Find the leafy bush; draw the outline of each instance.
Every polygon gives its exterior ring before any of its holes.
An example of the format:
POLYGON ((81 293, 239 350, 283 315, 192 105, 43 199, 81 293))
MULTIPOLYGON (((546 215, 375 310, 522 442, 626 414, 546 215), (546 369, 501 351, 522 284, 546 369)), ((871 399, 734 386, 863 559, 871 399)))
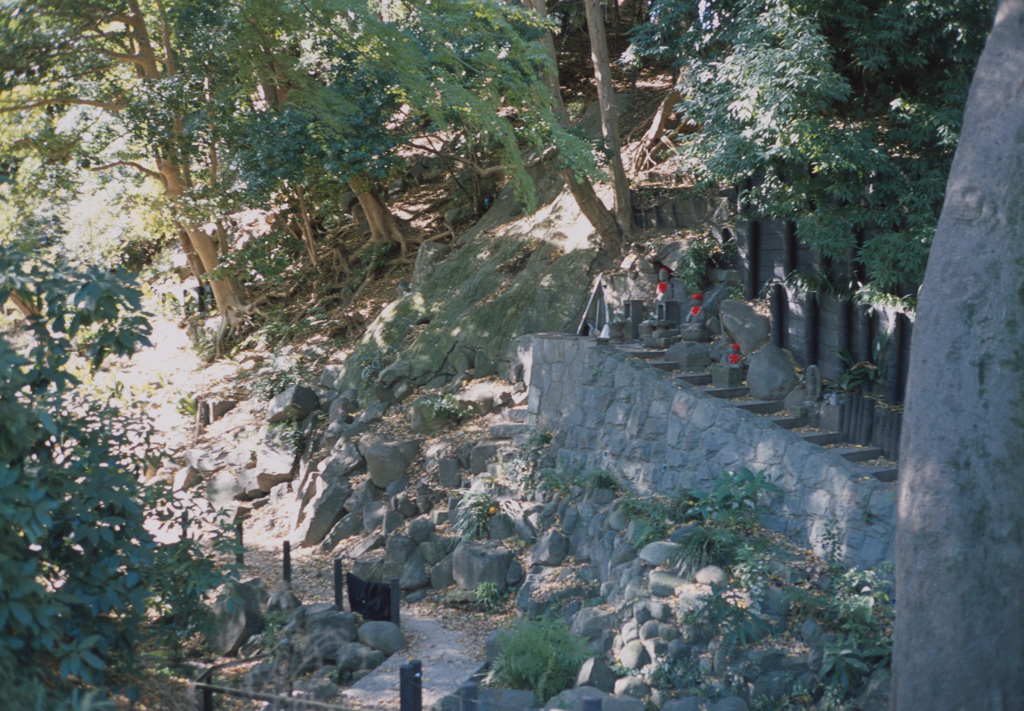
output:
POLYGON ((454 534, 462 539, 469 540, 487 537, 489 519, 500 510, 500 505, 493 492, 487 486, 481 486, 466 493, 459 502, 452 516, 452 526, 454 534))
POLYGON ((39 311, 27 321, 33 342, 27 353, 17 353, 5 339, 0 339, 0 522, 0 676, 0 686, 26 671, 49 670, 90 681, 98 680, 110 662, 131 658, 153 585, 173 580, 160 566, 168 550, 156 544, 146 527, 138 476, 149 454, 149 424, 88 398, 69 368, 74 349, 71 343, 83 327, 95 327, 97 336, 87 355, 95 368, 109 355, 127 355, 148 342, 149 325, 140 313, 140 294, 124 273, 27 264, 20 256, 0 248, 0 305, 15 292, 39 311))
POLYGON ((698 525, 681 541, 680 557, 677 565, 680 573, 685 575, 692 574, 709 565, 725 566, 732 561, 741 538, 731 529, 716 526, 698 525))
POLYGON ((486 684, 534 691, 543 703, 573 684, 581 666, 592 655, 587 649, 583 641, 572 635, 567 625, 560 620, 542 619, 522 621, 514 633, 500 633, 498 643, 501 650, 486 678, 486 684))

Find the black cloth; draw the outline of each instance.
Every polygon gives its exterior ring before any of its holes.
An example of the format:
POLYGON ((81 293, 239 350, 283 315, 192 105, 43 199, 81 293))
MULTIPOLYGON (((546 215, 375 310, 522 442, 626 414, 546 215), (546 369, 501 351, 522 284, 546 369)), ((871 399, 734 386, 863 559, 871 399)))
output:
POLYGON ((391 621, 390 598, 390 585, 381 583, 366 581, 350 573, 346 573, 346 583, 351 611, 359 614, 366 620, 391 621))

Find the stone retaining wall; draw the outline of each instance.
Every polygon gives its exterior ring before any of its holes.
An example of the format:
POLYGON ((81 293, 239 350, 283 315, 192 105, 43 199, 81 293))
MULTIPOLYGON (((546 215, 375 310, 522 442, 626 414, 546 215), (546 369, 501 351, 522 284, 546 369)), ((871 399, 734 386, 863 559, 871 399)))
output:
POLYGON ((786 493, 771 495, 763 523, 824 555, 826 531, 832 526, 839 535, 846 562, 867 568, 893 558, 896 487, 859 473, 856 465, 764 419, 705 394, 613 346, 598 346, 595 339, 555 334, 525 337, 519 348, 519 357, 529 389, 529 423, 551 433, 565 466, 581 466, 585 470, 608 469, 627 479, 638 492, 671 495, 687 488, 707 488, 722 471, 743 467, 767 473, 786 493))

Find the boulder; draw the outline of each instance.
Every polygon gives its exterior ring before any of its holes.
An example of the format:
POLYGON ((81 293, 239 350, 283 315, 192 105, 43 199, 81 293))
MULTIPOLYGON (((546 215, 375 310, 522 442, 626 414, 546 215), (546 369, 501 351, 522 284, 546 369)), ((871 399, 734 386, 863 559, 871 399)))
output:
POLYGON ((384 662, 386 658, 385 654, 364 644, 353 642, 342 646, 338 649, 336 664, 340 671, 354 673, 374 669, 384 662))
POLYGON ((325 484, 322 479, 317 479, 317 492, 304 509, 304 515, 296 528, 290 536, 291 545, 308 546, 319 544, 327 535, 344 514, 343 504, 352 492, 348 479, 336 479, 325 484))
POLYGON ((769 342, 770 333, 770 319, 758 313, 749 305, 744 302, 729 300, 721 302, 720 310, 722 327, 735 343, 740 344, 742 354, 751 354, 769 342))
POLYGON ((417 251, 412 278, 412 283, 417 286, 421 284, 423 279, 431 273, 438 262, 444 259, 451 252, 451 247, 447 245, 435 242, 423 242, 417 251))
POLYGON ((245 485, 234 470, 223 470, 214 475, 207 483, 205 489, 206 497, 214 508, 218 510, 223 509, 235 500, 242 500, 248 498, 245 493, 245 485))
POLYGON ((687 581, 681 577, 660 569, 650 570, 648 578, 648 582, 651 594, 660 597, 668 597, 672 596, 677 588, 685 585, 687 581))
POLYGON ((584 686, 564 691, 549 700, 544 708, 549 709, 563 709, 567 711, 582 711, 584 698, 600 698, 602 711, 644 711, 645 706, 643 701, 629 697, 619 697, 604 693, 594 687, 584 686))
POLYGON ((614 692, 616 696, 621 696, 630 697, 642 700, 650 694, 650 687, 637 676, 628 675, 615 681, 614 692))
POLYGON ((534 565, 555 566, 560 565, 568 554, 569 546, 569 540, 560 532, 554 529, 550 529, 542 534, 530 552, 530 563, 534 565))
POLYGON ((249 638, 262 630, 264 622, 261 608, 266 605, 269 596, 265 585, 261 579, 254 579, 241 583, 228 583, 211 608, 212 623, 206 637, 208 646, 217 653, 226 656, 234 655, 249 638))
POLYGON ((770 400, 775 401, 784 399, 796 386, 798 381, 793 364, 782 349, 776 346, 770 345, 762 348, 748 358, 747 383, 751 396, 760 400, 770 400))
POLYGON ((639 640, 634 640, 627 643, 619 652, 619 661, 628 670, 638 670, 650 662, 651 658, 644 644, 639 640))
POLYGON ((715 586, 724 586, 728 581, 728 575, 723 569, 715 565, 708 565, 697 571, 695 575, 695 582, 715 586))
POLYGON ((614 690, 616 679, 615 673, 604 659, 599 657, 592 657, 583 664, 577 676, 576 687, 593 687, 603 692, 610 693, 614 690))
POLYGON ((405 638, 398 625, 387 621, 366 621, 359 627, 358 638, 361 643, 388 656, 395 654, 405 646, 405 638))
POLYGON ((639 559, 652 566, 670 566, 675 564, 682 554, 682 545, 668 541, 655 541, 644 546, 639 553, 639 559))
POLYGON ((513 555, 512 551, 495 541, 461 541, 454 551, 452 575, 459 588, 465 590, 474 590, 482 582, 492 583, 500 589, 504 589, 513 555))
POLYGON ((322 478, 329 479, 351 476, 365 465, 365 460, 354 443, 350 442, 339 442, 331 451, 331 455, 322 461, 317 467, 322 478))
POLYGON ((363 451, 371 481, 380 488, 385 488, 391 483, 402 478, 419 451, 419 443, 413 439, 387 442, 372 442, 363 451))
POLYGON ((274 397, 269 406, 266 417, 266 423, 275 423, 290 420, 300 420, 320 408, 319 400, 314 390, 302 385, 294 385, 274 397))
POLYGON ((361 518, 358 514, 349 513, 343 516, 333 527, 324 539, 322 543, 322 548, 326 551, 332 551, 340 542, 363 532, 363 526, 361 518))

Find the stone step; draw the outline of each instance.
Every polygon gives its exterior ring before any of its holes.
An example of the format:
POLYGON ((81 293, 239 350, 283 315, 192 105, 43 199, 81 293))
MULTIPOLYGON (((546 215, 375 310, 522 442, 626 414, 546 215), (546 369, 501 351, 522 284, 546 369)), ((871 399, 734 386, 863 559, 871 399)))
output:
POLYGON ((744 386, 729 388, 701 387, 700 391, 717 398, 724 399, 729 399, 747 396, 749 392, 748 388, 744 386))
POLYGON ((771 421, 778 426, 784 429, 793 429, 805 426, 807 425, 809 421, 807 417, 795 417, 787 415, 771 418, 771 421))
POLYGON ((881 449, 876 447, 840 447, 838 448, 830 448, 829 451, 839 454, 851 462, 860 462, 872 460, 880 457, 884 454, 881 449))
POLYGON ((806 441, 813 444, 822 445, 836 444, 842 441, 842 436, 838 432, 826 432, 801 433, 801 437, 806 441))
POLYGON ((498 423, 490 426, 489 433, 491 438, 500 439, 511 439, 519 435, 528 433, 531 429, 530 426, 524 423, 498 423))
POLYGON ((655 361, 648 361, 648 364, 661 370, 668 371, 675 371, 679 369, 678 361, 657 360, 655 361))
POLYGON ((696 386, 710 385, 711 381, 711 377, 710 373, 704 372, 682 372, 676 378, 696 386))
POLYGON ((644 349, 632 353, 633 356, 640 359, 648 361, 655 360, 662 360, 666 352, 666 349, 644 349))
POLYGON ((505 419, 511 423, 527 423, 528 409, 526 406, 507 408, 503 413, 505 419))
POLYGON ((882 482, 889 483, 896 481, 898 477, 898 471, 895 467, 877 466, 865 466, 861 468, 866 474, 872 476, 882 482))
POLYGON ((770 414, 778 412, 782 410, 784 406, 784 401, 772 401, 755 400, 751 401, 743 401, 735 403, 736 407, 749 411, 756 414, 770 414))

